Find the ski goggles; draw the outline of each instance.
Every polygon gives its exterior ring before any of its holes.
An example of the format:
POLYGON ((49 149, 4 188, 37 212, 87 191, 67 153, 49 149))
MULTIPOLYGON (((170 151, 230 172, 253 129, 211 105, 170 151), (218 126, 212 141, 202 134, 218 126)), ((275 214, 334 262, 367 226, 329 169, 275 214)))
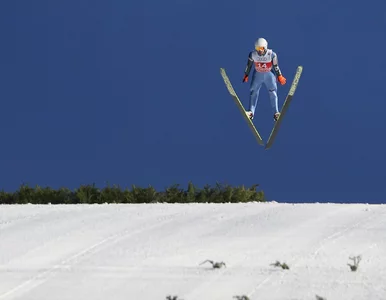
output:
POLYGON ((256 47, 256 50, 259 51, 263 51, 266 49, 263 47, 256 47))

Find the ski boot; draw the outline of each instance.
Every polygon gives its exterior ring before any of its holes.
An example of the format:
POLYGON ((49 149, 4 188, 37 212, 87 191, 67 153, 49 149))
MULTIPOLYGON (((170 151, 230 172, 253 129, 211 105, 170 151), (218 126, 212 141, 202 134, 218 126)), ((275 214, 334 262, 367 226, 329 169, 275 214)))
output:
POLYGON ((252 111, 246 111, 246 113, 247 117, 251 120, 253 120, 254 116, 252 111))
POLYGON ((280 112, 276 112, 278 113, 275 113, 273 117, 275 121, 275 122, 279 119, 280 115, 280 112))

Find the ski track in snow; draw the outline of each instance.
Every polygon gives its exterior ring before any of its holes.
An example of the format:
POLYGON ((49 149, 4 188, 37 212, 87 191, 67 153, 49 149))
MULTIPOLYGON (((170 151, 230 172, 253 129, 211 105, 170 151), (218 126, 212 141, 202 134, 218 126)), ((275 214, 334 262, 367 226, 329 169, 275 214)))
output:
POLYGON ((290 204, 269 202, 264 203, 216 204, 170 204, 38 205, 0 206, 0 299, 30 300, 125 299, 166 299, 166 295, 176 295, 185 300, 221 300, 232 299, 236 295, 247 295, 250 299, 283 300, 316 299, 315 294, 330 300, 386 299, 386 206, 361 204, 290 204), (347 264, 352 262, 349 257, 362 255, 358 271, 352 272, 347 264), (213 269, 209 263, 199 264, 207 259, 226 262, 226 268, 213 269), (290 270, 283 270, 270 265, 276 261, 288 263, 290 270))

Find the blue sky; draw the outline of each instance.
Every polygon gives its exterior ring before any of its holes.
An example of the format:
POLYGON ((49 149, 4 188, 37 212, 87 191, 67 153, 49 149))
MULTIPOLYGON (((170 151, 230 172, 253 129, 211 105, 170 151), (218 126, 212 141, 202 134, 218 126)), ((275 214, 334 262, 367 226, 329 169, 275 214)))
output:
MULTIPOLYGON (((386 2, 381 0, 357 1, 334 1, 280 0, 267 5, 262 2, 250 1, 131 1, 68 0, 62 1, 5 2, 0 5, 0 33, 2 37, 0 51, 1 109, 0 188, 10 191, 15 190, 24 182, 33 185, 76 188, 81 184, 95 183, 102 188, 108 182, 130 187, 133 183, 144 187, 151 185, 160 190, 178 182, 184 189, 190 180, 198 186, 220 182, 235 185, 259 183, 269 200, 284 202, 385 202, 386 124, 382 115, 386 108, 384 82, 386 35, 386 2), (297 91, 273 147, 267 151, 258 145, 227 91, 218 70, 224 66, 243 104, 248 104, 249 84, 241 81, 248 55, 258 37, 265 37, 278 56, 281 69, 289 84, 279 88, 279 104, 282 104, 297 66, 303 65, 304 71, 297 91)), ((263 87, 254 123, 266 141, 273 125, 271 110, 267 91, 263 87)))

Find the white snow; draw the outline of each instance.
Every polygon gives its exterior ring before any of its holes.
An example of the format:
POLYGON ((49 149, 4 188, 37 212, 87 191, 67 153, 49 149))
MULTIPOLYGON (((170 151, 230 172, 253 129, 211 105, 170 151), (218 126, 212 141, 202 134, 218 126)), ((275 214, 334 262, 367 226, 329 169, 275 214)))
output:
POLYGON ((246 295, 252 300, 287 300, 316 299, 316 295, 328 300, 386 300, 386 205, 316 203, 308 204, 269 203, 217 204, 59 205, 36 206, 32 205, 0 206, 0 299, 35 300, 138 300, 163 300, 168 295, 176 295, 183 300, 231 300, 236 295, 246 295), (356 272, 351 271, 347 264, 353 262, 348 258, 361 255, 362 259, 356 272), (210 263, 199 264, 207 259, 226 262, 226 268, 213 269, 210 263), (289 265, 289 271, 270 265, 278 260, 289 265))

